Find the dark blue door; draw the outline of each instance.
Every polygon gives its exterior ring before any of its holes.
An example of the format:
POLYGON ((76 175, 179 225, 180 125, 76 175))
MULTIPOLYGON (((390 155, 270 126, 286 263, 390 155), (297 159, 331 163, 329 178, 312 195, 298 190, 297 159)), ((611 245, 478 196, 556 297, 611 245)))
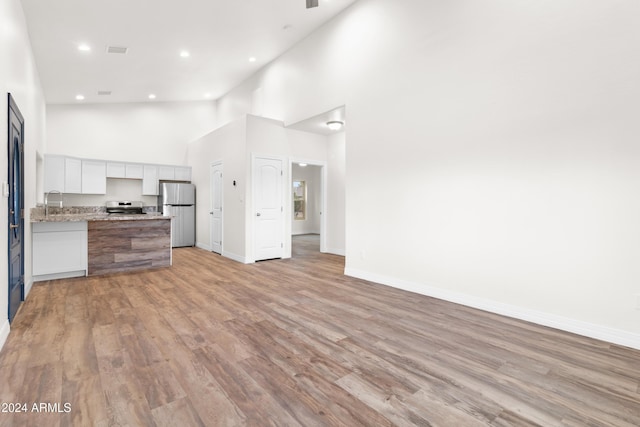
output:
POLYGON ((23 161, 24 135, 24 120, 10 93, 8 99, 8 173, 9 193, 8 244, 9 258, 8 262, 9 296, 8 312, 9 322, 13 320, 24 297, 24 191, 23 187, 24 181, 23 161))

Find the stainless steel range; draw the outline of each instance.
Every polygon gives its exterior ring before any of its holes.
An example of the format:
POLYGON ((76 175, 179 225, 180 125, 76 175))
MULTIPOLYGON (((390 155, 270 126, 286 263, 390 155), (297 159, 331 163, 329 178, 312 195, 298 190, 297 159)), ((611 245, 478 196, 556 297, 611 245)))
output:
POLYGON ((111 215, 136 215, 145 214, 143 211, 143 201, 108 201, 106 204, 106 212, 111 215))

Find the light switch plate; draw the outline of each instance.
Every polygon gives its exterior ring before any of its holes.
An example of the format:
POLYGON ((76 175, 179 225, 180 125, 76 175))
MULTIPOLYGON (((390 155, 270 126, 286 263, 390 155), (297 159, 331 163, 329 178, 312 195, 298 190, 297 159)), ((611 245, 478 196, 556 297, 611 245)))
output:
POLYGON ((9 196, 9 187, 8 182, 2 182, 2 193, 3 197, 8 198, 9 196))

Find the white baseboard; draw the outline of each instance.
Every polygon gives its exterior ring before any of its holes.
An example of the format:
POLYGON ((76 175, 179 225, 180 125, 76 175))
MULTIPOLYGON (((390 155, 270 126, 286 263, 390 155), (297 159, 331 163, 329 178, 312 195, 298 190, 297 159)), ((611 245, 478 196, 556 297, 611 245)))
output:
POLYGON ((10 325, 8 319, 4 319, 4 323, 0 328, 0 350, 2 349, 9 335, 10 329, 10 325))
POLYGON ((233 260, 241 263, 246 264, 253 263, 248 261, 245 257, 226 251, 223 250, 222 256, 229 258, 233 260))
POLYGON ((196 242, 196 245, 194 245, 198 248, 211 252, 211 247, 208 245, 200 242, 196 242))
MULTIPOLYGON (((223 251, 221 255, 228 258, 241 263, 246 264, 250 263, 243 257, 239 255, 227 251, 223 251)), ((212 252, 211 246, 198 242, 197 241, 196 246, 200 249, 202 249, 207 251, 212 252)))
POLYGON ((33 281, 36 282, 52 280, 56 280, 66 278, 84 277, 87 275, 86 270, 78 270, 78 271, 59 273, 41 275, 37 275, 33 277, 33 281))
POLYGON ((326 248, 325 253, 328 253, 341 256, 346 256, 346 253, 344 249, 326 248))
POLYGON ((569 318, 562 316, 521 307, 444 289, 434 286, 376 274, 354 268, 345 268, 345 275, 432 297, 505 316, 527 321, 584 336, 640 350, 640 334, 630 332, 569 318))
POLYGON ((30 292, 32 287, 34 283, 34 279, 32 278, 28 278, 30 279, 26 281, 25 286, 24 294, 25 296, 25 300, 30 292))

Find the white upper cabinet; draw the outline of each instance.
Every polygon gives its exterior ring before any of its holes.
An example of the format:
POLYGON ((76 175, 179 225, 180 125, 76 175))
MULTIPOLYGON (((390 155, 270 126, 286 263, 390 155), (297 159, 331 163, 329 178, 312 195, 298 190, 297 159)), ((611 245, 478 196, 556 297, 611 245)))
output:
POLYGON ((158 195, 158 166, 144 165, 143 170, 142 193, 144 195, 158 195))
POLYGON ((158 179, 161 180, 175 180, 175 167, 171 166, 159 166, 158 169, 158 179))
POLYGON ((107 178, 126 178, 126 167, 125 163, 107 162, 106 170, 106 174, 107 178))
POLYGON ((64 183, 64 193, 74 193, 78 194, 82 192, 82 160, 73 158, 66 157, 65 160, 64 183))
POLYGON ((143 164, 137 164, 121 162, 107 162, 106 167, 107 178, 115 178, 138 179, 143 179, 143 164))
POLYGON ((115 178, 138 179, 143 179, 143 164, 137 164, 121 162, 107 162, 106 167, 107 178, 115 178))
POLYGON ((44 162, 44 191, 47 192, 55 190, 61 192, 65 192, 65 156, 49 155, 45 155, 44 162))
POLYGON ((44 192, 56 190, 63 193, 80 194, 106 194, 106 188, 107 178, 136 179, 142 180, 142 195, 158 195, 159 180, 191 181, 191 166, 175 166, 134 163, 77 158, 60 155, 52 155, 46 154, 44 161, 44 192))
POLYGON ((82 160, 82 194, 106 194, 106 162, 97 160, 82 160))
POLYGON ((191 167, 175 167, 174 176, 175 174, 175 180, 182 181, 191 181, 191 167))
POLYGON ((125 177, 131 179, 143 179, 143 170, 144 166, 140 164, 126 164, 125 177))

